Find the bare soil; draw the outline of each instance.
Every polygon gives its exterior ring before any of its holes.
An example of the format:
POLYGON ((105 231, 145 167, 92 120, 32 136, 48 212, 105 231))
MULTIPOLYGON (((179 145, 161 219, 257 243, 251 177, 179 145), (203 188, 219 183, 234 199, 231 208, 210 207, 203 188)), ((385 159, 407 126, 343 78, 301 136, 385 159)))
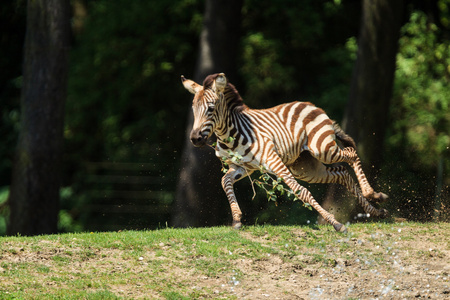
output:
POLYGON ((239 237, 275 250, 272 254, 267 253, 257 258, 245 254, 246 249, 241 249, 236 259, 236 252, 232 259, 233 267, 209 276, 196 265, 196 260, 208 261, 216 258, 185 256, 162 243, 159 251, 167 251, 168 255, 157 255, 155 250, 145 250, 137 260, 130 251, 112 248, 88 249, 74 245, 69 248, 54 241, 39 241, 39 252, 29 245, 23 247, 18 243, 4 243, 0 260, 1 292, 18 290, 29 275, 38 289, 71 289, 71 280, 87 279, 102 282, 113 295, 127 299, 145 298, 150 299, 179 299, 164 294, 164 289, 158 290, 157 286, 172 286, 178 295, 198 299, 378 299, 450 299, 450 224, 438 223, 423 227, 405 224, 379 225, 375 223, 353 229, 355 233, 342 234, 326 232, 322 229, 305 231, 301 228, 289 229, 290 239, 255 233, 245 229, 239 232, 239 237), (21 278, 2 275, 11 274, 11 267, 23 262, 30 266, 27 274, 21 278), (43 247, 43 243, 49 243, 48 247, 43 247), (162 269, 156 271, 155 265, 162 269))
MULTIPOLYGON (((369 233, 360 233, 357 238, 347 237, 337 239, 335 243, 307 251, 307 255, 293 257, 289 259, 271 255, 262 260, 242 259, 236 267, 245 274, 239 282, 230 280, 221 288, 230 290, 240 299, 431 299, 450 299, 450 234, 448 226, 442 227, 438 226, 431 232, 416 232, 414 228, 393 225, 389 232, 375 229, 369 233), (327 258, 312 259, 311 255, 323 255, 327 258)), ((300 229, 297 236, 298 240, 307 238, 300 229)))

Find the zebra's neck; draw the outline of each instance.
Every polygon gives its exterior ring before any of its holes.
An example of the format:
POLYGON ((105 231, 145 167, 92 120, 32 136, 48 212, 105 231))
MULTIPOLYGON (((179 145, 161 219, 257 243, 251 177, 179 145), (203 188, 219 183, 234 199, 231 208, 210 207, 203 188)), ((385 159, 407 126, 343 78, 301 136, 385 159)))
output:
POLYGON ((242 119, 243 112, 249 109, 243 102, 243 101, 239 94, 232 84, 228 84, 225 90, 223 99, 221 99, 217 107, 217 116, 215 132, 219 142, 223 144, 237 143, 239 132, 239 126, 238 122, 242 119), (230 136, 234 139, 229 139, 230 136))

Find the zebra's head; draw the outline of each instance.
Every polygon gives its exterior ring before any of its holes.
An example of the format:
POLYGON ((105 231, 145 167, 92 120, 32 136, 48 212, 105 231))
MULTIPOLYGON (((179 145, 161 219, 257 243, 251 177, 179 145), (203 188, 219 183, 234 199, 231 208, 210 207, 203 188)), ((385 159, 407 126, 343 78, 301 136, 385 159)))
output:
POLYGON ((200 147, 205 145, 208 139, 214 131, 215 125, 215 119, 216 105, 220 95, 220 93, 224 88, 226 84, 225 74, 221 73, 219 74, 209 75, 205 80, 202 86, 191 80, 181 76, 181 80, 185 88, 194 95, 193 103, 192 105, 194 116, 194 121, 193 128, 190 134, 190 139, 193 145, 197 147, 200 147))

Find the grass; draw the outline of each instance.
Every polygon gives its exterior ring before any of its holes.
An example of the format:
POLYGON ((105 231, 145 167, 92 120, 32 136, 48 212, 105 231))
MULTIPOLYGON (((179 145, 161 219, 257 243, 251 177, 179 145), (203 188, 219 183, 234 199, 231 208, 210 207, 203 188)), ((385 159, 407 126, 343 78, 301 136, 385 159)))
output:
MULTIPOLYGON (((351 225, 348 235, 336 233, 330 226, 308 227, 280 226, 249 226, 240 231, 225 227, 185 229, 174 229, 170 228, 153 231, 133 231, 66 234, 31 237, 0 237, 0 299, 123 299, 136 298, 159 299, 195 299, 199 298, 238 299, 235 288, 243 288, 243 280, 251 288, 249 279, 264 273, 267 266, 291 266, 280 271, 277 276, 290 276, 295 271, 309 268, 334 270, 341 260, 368 261, 379 266, 388 263, 393 251, 398 251, 400 245, 392 247, 396 241, 406 241, 403 251, 413 251, 418 259, 445 257, 444 252, 449 250, 448 238, 445 248, 432 251, 412 249, 419 232, 427 237, 427 243, 433 248, 433 242, 442 242, 442 231, 450 232, 449 224, 424 224, 412 223, 398 224, 369 223, 351 225), (432 234, 441 234, 440 239, 432 234)), ((315 276, 316 271, 309 270, 304 276, 315 276)))

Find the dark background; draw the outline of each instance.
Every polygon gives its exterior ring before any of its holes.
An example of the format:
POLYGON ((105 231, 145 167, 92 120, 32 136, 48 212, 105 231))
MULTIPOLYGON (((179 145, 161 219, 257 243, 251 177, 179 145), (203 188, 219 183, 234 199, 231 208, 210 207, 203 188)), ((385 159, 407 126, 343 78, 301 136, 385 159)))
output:
MULTIPOLYGON (((180 84, 180 74, 200 82, 210 73, 225 72, 251 108, 261 108, 295 100, 312 102, 322 108, 354 137, 368 177, 375 189, 389 194, 391 198, 384 206, 397 218, 420 221, 448 220, 450 213, 450 110, 450 0, 407 1, 375 0, 291 0, 269 1, 179 0, 135 1, 115 0, 30 1, 16 0, 1 5, 0 75, 1 131, 0 156, 0 234, 34 234, 73 231, 92 231, 218 225, 231 223, 228 202, 220 185, 221 167, 210 148, 199 150, 187 143, 186 132, 190 131, 192 97, 180 84)), ((279 197, 276 203, 267 200, 265 193, 255 186, 257 196, 252 200, 253 193, 249 179, 236 184, 238 200, 243 211, 245 224, 313 224, 318 216, 298 203, 279 197)), ((342 221, 354 220, 357 215, 356 199, 350 198, 337 187, 308 186, 318 200, 342 221)))

